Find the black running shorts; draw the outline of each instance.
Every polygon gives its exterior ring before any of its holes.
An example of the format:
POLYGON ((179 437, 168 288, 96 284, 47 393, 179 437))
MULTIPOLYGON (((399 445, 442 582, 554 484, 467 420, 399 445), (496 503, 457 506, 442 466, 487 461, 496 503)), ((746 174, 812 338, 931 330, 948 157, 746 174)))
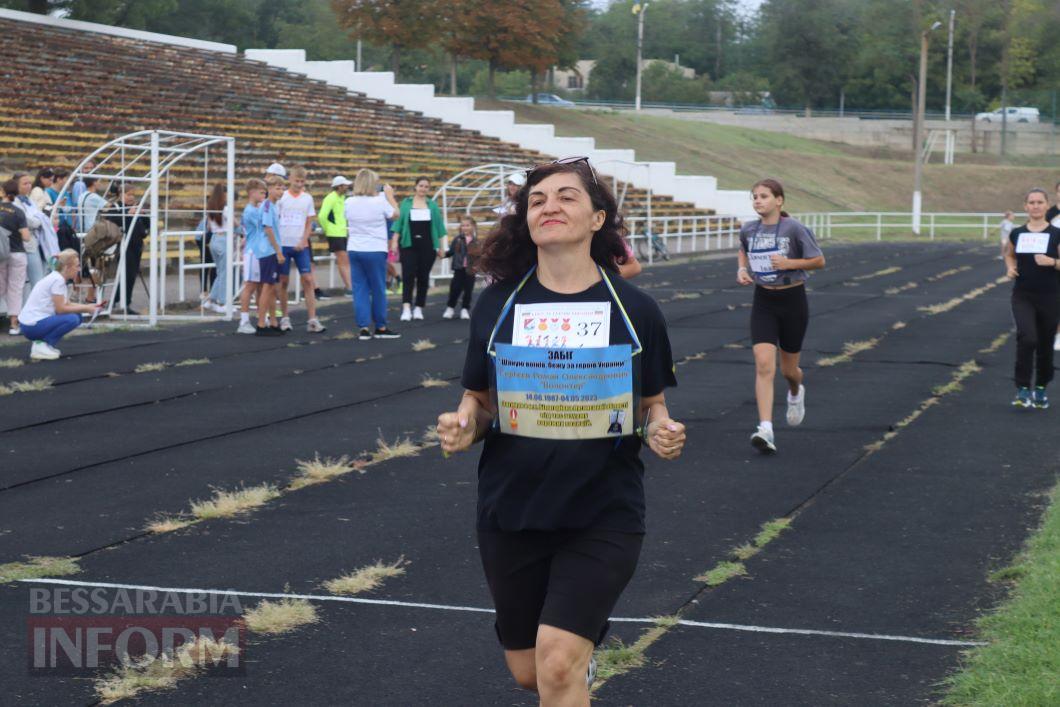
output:
POLYGON ((789 353, 800 353, 808 324, 809 316, 805 285, 776 290, 755 286, 751 316, 751 326, 752 344, 766 343, 779 346, 782 351, 789 353))
POLYGON ((487 580, 496 610, 496 633, 505 650, 523 650, 535 647, 538 626, 542 624, 569 631, 599 645, 608 631, 610 614, 634 572, 644 535, 599 529, 565 531, 478 532, 479 547, 487 580))
POLYGON ((343 252, 347 250, 347 237, 327 237, 328 250, 332 253, 343 252))

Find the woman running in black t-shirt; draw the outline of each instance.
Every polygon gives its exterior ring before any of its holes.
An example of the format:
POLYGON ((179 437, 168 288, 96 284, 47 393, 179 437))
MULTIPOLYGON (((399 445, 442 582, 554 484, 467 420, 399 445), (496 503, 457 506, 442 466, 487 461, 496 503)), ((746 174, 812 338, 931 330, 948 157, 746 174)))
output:
POLYGON ((586 158, 570 158, 534 168, 516 197, 514 213, 504 217, 485 245, 480 267, 496 281, 482 294, 472 314, 470 339, 462 380, 465 390, 457 411, 439 415, 438 431, 445 454, 466 450, 477 440, 485 440, 479 466, 477 526, 480 554, 497 615, 495 626, 508 666, 520 686, 539 692, 542 705, 588 705, 593 672, 592 653, 607 632, 609 615, 636 568, 644 531, 645 502, 640 448, 645 443, 662 459, 677 459, 685 443, 685 427, 670 418, 663 390, 676 384, 665 320, 654 300, 618 276, 617 266, 625 261, 624 228, 613 195, 597 178, 586 158))
POLYGON ((807 271, 824 268, 825 259, 810 230, 782 210, 785 199, 783 186, 776 179, 763 179, 753 185, 751 192, 754 210, 760 217, 741 226, 737 279, 740 285, 755 285, 750 324, 756 375, 755 390, 760 422, 751 437, 751 444, 765 455, 777 452, 772 421, 777 353, 779 346, 780 370, 788 385, 786 421, 791 426, 801 425, 805 412, 805 390, 802 371, 799 365, 802 345, 809 321, 809 313, 805 287, 807 271))
POLYGON ((1045 219, 1049 196, 1044 189, 1035 188, 1026 195, 1025 208, 1029 218, 1027 224, 1014 229, 1010 234, 1005 257, 1008 278, 1015 280, 1010 301, 1017 330, 1017 347, 1014 379, 1018 391, 1012 403, 1016 407, 1046 409, 1049 405, 1045 389, 1053 377, 1053 340, 1060 317, 1060 275, 1057 271, 1060 266, 1060 230, 1045 219), (1032 374, 1035 374, 1035 388, 1031 392, 1032 374))

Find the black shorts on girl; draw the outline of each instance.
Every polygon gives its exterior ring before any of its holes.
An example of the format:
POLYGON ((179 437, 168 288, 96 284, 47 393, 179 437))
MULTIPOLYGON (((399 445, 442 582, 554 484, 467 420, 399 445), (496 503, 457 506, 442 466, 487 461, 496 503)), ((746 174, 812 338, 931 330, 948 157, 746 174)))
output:
POLYGON ((759 286, 755 286, 751 316, 751 326, 752 344, 766 343, 779 346, 782 351, 789 353, 800 353, 809 320, 808 303, 804 285, 781 289, 770 289, 759 286))
POLYGON ((483 566, 496 611, 495 630, 505 650, 523 650, 535 647, 539 624, 571 632, 599 645, 609 629, 609 616, 636 568, 643 538, 643 534, 591 528, 586 530, 498 532, 479 530, 478 537, 483 566))

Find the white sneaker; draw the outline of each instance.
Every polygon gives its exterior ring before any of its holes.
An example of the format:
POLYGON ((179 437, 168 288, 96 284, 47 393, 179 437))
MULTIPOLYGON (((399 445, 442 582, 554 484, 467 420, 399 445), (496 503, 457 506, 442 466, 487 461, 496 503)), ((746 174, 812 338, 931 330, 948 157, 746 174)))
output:
POLYGON ((411 321, 412 315, 411 308, 407 305, 405 305, 402 310, 400 317, 400 321, 411 321))
POLYGON ((776 453, 777 449, 774 442, 774 436, 772 432, 765 430, 762 426, 758 426, 755 433, 751 437, 751 443, 761 454, 770 455, 776 453))
POLYGON ((248 321, 240 323, 237 330, 237 333, 242 334, 247 334, 252 335, 256 333, 256 328, 248 321))
POLYGON ((21 331, 20 327, 16 327, 12 327, 8 329, 8 334, 12 336, 21 336, 21 331))
POLYGON ((470 314, 468 309, 464 308, 462 308, 460 314, 460 319, 465 320, 469 320, 470 318, 470 314))
POLYGON ((33 360, 57 360, 60 356, 60 352, 43 341, 38 341, 32 343, 30 357, 33 360))
POLYGON ((412 318, 418 320, 423 320, 424 316, 423 311, 421 307, 415 307, 413 310, 412 318))
POLYGON ((800 384, 798 395, 793 398, 788 392, 787 404, 786 419, 789 426, 798 426, 803 421, 805 413, 805 390, 804 386, 800 384))
POLYGON ((318 319, 314 318, 308 321, 307 326, 307 331, 310 333, 321 333, 326 331, 326 327, 323 326, 318 319))
POLYGON ((280 323, 280 331, 291 331, 293 328, 291 321, 289 317, 282 317, 280 323))
POLYGON ((1060 351, 1060 334, 1059 334, 1054 337, 1054 351, 1060 351))
POLYGON ((451 307, 447 307, 443 313, 442 318, 445 319, 453 319, 455 314, 455 310, 451 307))
POLYGON ((206 300, 203 304, 204 308, 219 314, 224 314, 226 310, 222 306, 216 303, 211 300, 206 300))

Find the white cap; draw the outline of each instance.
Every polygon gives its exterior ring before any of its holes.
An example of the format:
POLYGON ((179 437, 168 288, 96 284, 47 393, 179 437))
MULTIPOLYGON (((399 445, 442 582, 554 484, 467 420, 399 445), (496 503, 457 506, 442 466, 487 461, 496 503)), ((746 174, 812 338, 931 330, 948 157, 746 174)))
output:
POLYGON ((351 185, 352 183, 348 179, 341 175, 339 175, 334 177, 331 183, 331 187, 333 188, 346 185, 351 185))
POLYGON ((273 162, 266 170, 266 174, 270 174, 279 176, 283 178, 287 178, 287 172, 283 165, 277 162, 273 162))
POLYGON ((526 184, 526 177, 524 173, 520 172, 516 172, 511 174, 508 178, 508 182, 516 185, 521 187, 526 184))

